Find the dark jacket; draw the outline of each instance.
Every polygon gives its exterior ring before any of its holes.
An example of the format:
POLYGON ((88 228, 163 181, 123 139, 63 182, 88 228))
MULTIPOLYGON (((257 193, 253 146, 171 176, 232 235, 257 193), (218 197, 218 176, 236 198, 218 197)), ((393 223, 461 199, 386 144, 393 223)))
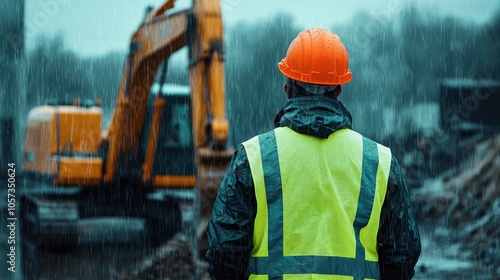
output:
MULTIPOLYGON (((209 245, 207 256, 209 263, 209 273, 213 279, 246 279, 247 275, 246 268, 252 246, 254 220, 256 213, 256 201, 250 168, 244 148, 241 144, 232 159, 225 177, 221 185, 207 230, 209 245)), ((378 238, 380 246, 378 250, 381 279, 410 279, 414 273, 414 267, 420 254, 421 249, 420 238, 408 191, 398 162, 393 155, 391 166, 386 197, 382 208, 378 238)), ((337 130, 343 128, 350 128, 352 120, 349 112, 339 101, 323 96, 305 96, 290 99, 288 103, 278 114, 275 119, 276 127, 286 126, 298 132, 322 138, 326 138, 337 130)))

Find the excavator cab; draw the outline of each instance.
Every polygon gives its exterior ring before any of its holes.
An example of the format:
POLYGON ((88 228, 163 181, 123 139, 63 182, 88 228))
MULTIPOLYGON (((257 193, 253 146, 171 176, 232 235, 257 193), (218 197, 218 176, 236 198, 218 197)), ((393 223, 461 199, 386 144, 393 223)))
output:
POLYGON ((146 114, 145 124, 141 133, 141 137, 143 138, 141 150, 143 157, 147 150, 147 139, 150 128, 152 115, 154 108, 155 99, 159 93, 164 101, 156 144, 156 150, 153 162, 153 178, 162 178, 162 176, 195 176, 195 164, 194 145, 192 133, 192 111, 190 97, 191 91, 189 86, 173 84, 165 84, 161 86, 156 83, 151 88, 146 114))

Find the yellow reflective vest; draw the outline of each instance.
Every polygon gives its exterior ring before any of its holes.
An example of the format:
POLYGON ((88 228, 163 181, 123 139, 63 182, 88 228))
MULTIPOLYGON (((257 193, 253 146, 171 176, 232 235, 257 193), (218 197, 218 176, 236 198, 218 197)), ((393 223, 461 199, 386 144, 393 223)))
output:
POLYGON ((380 279, 377 250, 377 235, 379 227, 380 215, 386 192, 391 162, 391 153, 389 149, 349 129, 338 130, 325 139, 298 133, 287 127, 281 127, 255 137, 243 143, 249 162, 254 184, 257 203, 257 214, 254 222, 253 245, 248 267, 251 279, 380 279))

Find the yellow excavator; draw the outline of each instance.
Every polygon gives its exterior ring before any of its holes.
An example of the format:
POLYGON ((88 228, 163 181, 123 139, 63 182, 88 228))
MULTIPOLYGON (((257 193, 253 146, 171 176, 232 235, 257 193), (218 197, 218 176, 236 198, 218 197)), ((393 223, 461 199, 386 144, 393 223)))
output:
POLYGON ((152 240, 167 241, 171 235, 187 227, 196 237, 195 246, 202 250, 206 249, 205 229, 215 197, 233 151, 228 144, 229 123, 225 114, 223 25, 219 0, 194 0, 191 9, 173 13, 168 13, 174 6, 174 1, 170 0, 155 9, 149 10, 144 20, 132 37, 129 51, 112 116, 108 128, 102 131, 103 114, 99 105, 91 102, 51 102, 33 109, 29 112, 24 150, 24 169, 27 178, 20 201, 23 233, 41 243, 58 244, 72 244, 78 240, 78 219, 104 216, 139 217, 144 219, 146 236, 152 240), (184 46, 188 46, 190 86, 177 90, 168 84, 167 73, 168 58, 184 46))

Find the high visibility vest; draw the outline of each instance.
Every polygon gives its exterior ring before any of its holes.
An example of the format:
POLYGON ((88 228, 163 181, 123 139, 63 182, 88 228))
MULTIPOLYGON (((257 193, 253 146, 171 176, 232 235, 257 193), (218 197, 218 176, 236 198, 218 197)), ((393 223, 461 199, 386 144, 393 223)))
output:
POLYGON ((380 279, 377 249, 377 235, 379 227, 381 209, 385 198, 391 162, 391 153, 389 149, 349 129, 338 130, 325 139, 298 133, 286 127, 281 127, 253 138, 243 143, 249 162, 254 183, 257 203, 257 213, 254 223, 253 246, 248 267, 251 279, 380 279))

